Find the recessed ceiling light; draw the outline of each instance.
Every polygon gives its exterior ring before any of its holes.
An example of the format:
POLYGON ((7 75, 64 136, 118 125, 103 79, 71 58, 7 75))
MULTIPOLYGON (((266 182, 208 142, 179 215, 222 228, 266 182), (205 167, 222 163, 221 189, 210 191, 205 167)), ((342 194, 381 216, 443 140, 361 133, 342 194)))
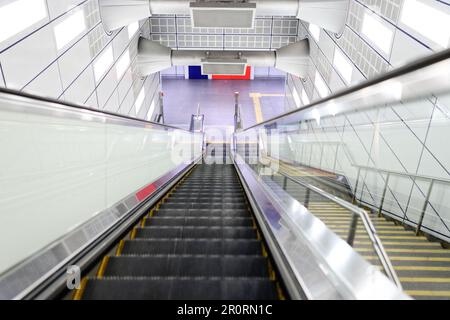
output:
POLYGON ((58 51, 69 43, 84 31, 86 27, 84 16, 84 11, 80 10, 72 14, 65 19, 54 27, 54 31, 57 47, 58 51))
POLYGON ((325 82, 321 76, 318 71, 316 71, 315 78, 315 86, 321 98, 324 98, 329 95, 330 92, 325 82))
POLYGON ((8 39, 47 17, 47 9, 45 0, 17 0, 6 5, 0 6, 0 42, 8 39))
POLYGON ((344 55, 338 47, 335 48, 333 63, 339 73, 347 84, 350 84, 352 78, 353 68, 352 64, 349 61, 344 55))
POLYGON ((309 26, 309 30, 314 39, 318 42, 319 42, 320 38, 320 31, 321 33, 320 27, 314 24, 310 24, 309 26))
POLYGON ((376 46, 386 54, 390 53, 393 37, 393 31, 380 21, 380 18, 377 18, 375 14, 365 13, 361 32, 376 46))
POLYGON ((128 33, 129 39, 132 39, 138 30, 139 28, 139 22, 134 22, 129 25, 127 29, 128 29, 128 33))
POLYGON ((136 115, 138 115, 141 108, 145 99, 145 89, 144 85, 141 90, 136 99, 135 103, 136 115))
POLYGON ((114 61, 113 52, 112 46, 111 45, 105 49, 100 55, 94 64, 94 72, 96 81, 98 82, 107 71, 114 61))
POLYGON ((450 16, 449 14, 416 0, 409 0, 404 2, 400 18, 400 21, 417 32, 444 48, 449 46, 450 38, 450 16))
POLYGON ((120 80, 127 70, 130 64, 130 61, 129 50, 126 50, 126 51, 118 61, 116 66, 117 78, 119 80, 120 80))

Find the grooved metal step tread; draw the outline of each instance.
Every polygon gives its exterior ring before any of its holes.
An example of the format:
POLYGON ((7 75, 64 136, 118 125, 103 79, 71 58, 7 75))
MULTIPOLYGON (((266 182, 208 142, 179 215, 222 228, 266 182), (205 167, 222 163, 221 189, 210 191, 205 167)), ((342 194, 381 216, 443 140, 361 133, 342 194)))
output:
POLYGON ((236 217, 249 217, 249 212, 247 208, 243 209, 208 209, 200 208, 196 209, 168 208, 164 208, 162 207, 158 210, 154 212, 155 216, 188 216, 192 217, 209 216, 236 217))
POLYGON ((253 220, 250 218, 243 218, 239 217, 235 218, 225 217, 205 217, 201 218, 191 217, 160 217, 156 216, 146 220, 146 226, 211 226, 216 226, 239 227, 253 227, 253 220))
POLYGON ((159 300, 173 299, 178 300, 273 300, 277 299, 276 283, 268 279, 108 279, 94 279, 87 281, 82 298, 88 300, 122 300, 126 299, 159 300))
POLYGON ((247 208, 247 204, 243 203, 206 203, 184 202, 179 202, 175 203, 169 202, 167 202, 163 204, 162 203, 161 208, 176 209, 176 208, 185 209, 217 209, 242 209, 247 208))
POLYGON ((194 255, 190 256, 172 255, 142 256, 137 255, 135 256, 119 256, 110 257, 104 272, 104 276, 126 276, 135 277, 152 276, 165 277, 169 276, 176 277, 193 277, 197 276, 208 277, 268 277, 267 259, 260 256, 214 256, 194 255))
POLYGON ((231 255, 261 255, 262 253, 261 241, 249 239, 244 240, 214 239, 164 239, 160 240, 152 239, 147 240, 143 239, 138 239, 134 240, 128 240, 123 243, 122 255, 129 254, 197 254, 212 255, 216 254, 231 255))
POLYGON ((136 228, 135 238, 169 238, 211 238, 252 239, 256 239, 256 229, 245 227, 190 227, 186 226, 182 227, 175 227, 154 226, 150 227, 136 228))

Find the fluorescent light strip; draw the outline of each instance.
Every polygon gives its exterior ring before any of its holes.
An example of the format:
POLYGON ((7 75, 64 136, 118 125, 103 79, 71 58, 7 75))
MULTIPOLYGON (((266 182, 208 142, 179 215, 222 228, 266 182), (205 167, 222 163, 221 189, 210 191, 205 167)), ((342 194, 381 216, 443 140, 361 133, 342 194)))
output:
POLYGON ((301 103, 299 95, 295 87, 293 87, 293 97, 295 101, 296 106, 298 109, 301 105, 301 103))
POLYGON ((54 28, 54 32, 58 51, 65 46, 73 40, 85 30, 86 26, 84 17, 84 13, 81 9, 58 24, 54 28))
POLYGON ((45 0, 19 0, 0 7, 0 42, 4 41, 21 32, 38 22, 46 18, 47 18, 47 9, 45 0))
POLYGON ((113 51, 111 44, 110 46, 105 49, 103 53, 98 57, 94 64, 94 72, 96 81, 98 82, 106 72, 113 63, 114 62, 113 51))
POLYGON ((318 42, 319 42, 320 38, 321 28, 314 24, 310 24, 309 26, 309 30, 314 39, 318 42))
POLYGON ((391 49, 393 38, 393 31, 382 23, 379 19, 375 17, 375 14, 365 13, 361 32, 376 46, 386 54, 389 54, 391 49))
POLYGON ((353 67, 351 63, 349 61, 344 55, 339 48, 338 49, 336 46, 334 55, 333 64, 336 68, 339 73, 347 84, 350 84, 352 77, 353 71, 353 67))
POLYGON ((325 82, 321 76, 318 71, 316 71, 315 78, 315 86, 321 98, 323 98, 327 97, 330 93, 330 92, 325 82))
POLYGON ((136 115, 138 115, 141 108, 145 99, 145 92, 144 87, 143 87, 140 92, 137 98, 136 99, 135 103, 136 115))
POLYGON ((400 18, 400 21, 417 32, 444 48, 449 47, 450 41, 450 14, 449 14, 427 5, 419 1, 413 0, 409 0, 404 2, 400 18))
POLYGON ((130 64, 130 59, 129 50, 126 50, 126 51, 118 61, 116 66, 117 78, 119 80, 121 79, 127 70, 130 64))
POLYGON ((128 29, 128 33, 129 39, 132 39, 136 33, 139 29, 139 22, 135 22, 131 24, 130 24, 127 29, 128 29))

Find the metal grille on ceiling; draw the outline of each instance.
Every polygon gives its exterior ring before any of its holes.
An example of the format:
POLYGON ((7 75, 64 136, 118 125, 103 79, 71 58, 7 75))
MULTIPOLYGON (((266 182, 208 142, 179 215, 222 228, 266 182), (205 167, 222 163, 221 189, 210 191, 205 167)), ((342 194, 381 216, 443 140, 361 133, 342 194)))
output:
POLYGON ((150 23, 151 40, 156 41, 166 46, 176 49, 185 49, 238 50, 275 50, 279 48, 295 42, 297 38, 299 20, 292 17, 257 17, 255 23, 255 27, 247 29, 239 28, 196 28, 191 26, 191 18, 188 16, 165 15, 163 16, 153 16, 149 19, 150 23))

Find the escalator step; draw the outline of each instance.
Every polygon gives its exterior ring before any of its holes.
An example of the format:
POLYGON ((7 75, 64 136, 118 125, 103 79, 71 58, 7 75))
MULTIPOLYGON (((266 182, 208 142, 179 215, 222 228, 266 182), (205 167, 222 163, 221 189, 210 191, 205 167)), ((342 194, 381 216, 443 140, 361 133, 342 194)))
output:
POLYGON ((194 217, 160 217, 156 216, 146 220, 146 226, 198 226, 202 227, 211 226, 243 227, 252 227, 253 222, 251 218, 237 218, 205 217, 198 218, 194 217))
POLYGON ((207 239, 198 240, 194 239, 183 239, 177 240, 173 239, 161 240, 129 240, 125 241, 122 251, 122 254, 193 254, 216 255, 220 254, 227 255, 261 255, 262 253, 261 243, 257 240, 241 240, 207 239))
POLYGON ((104 272, 104 276, 117 277, 268 277, 267 259, 260 256, 231 256, 177 255, 139 256, 111 256, 104 272))
POLYGON ((230 209, 243 209, 247 208, 247 204, 243 203, 236 203, 232 202, 222 203, 206 203, 184 202, 179 202, 175 203, 171 202, 167 202, 163 204, 162 203, 161 208, 174 209, 230 209))
POLYGON ((140 299, 145 300, 156 299, 163 300, 167 299, 186 300, 204 299, 205 300, 273 300, 277 299, 277 294, 275 282, 267 279, 226 279, 222 280, 198 279, 105 279, 88 280, 83 295, 83 299, 88 300, 120 300, 129 299, 136 300, 140 299))
POLYGON ((211 216, 226 217, 249 217, 249 212, 247 208, 245 209, 169 209, 161 207, 157 212, 156 210, 155 216, 167 216, 165 217, 173 216, 182 217, 180 216, 197 217, 211 216))
POLYGON ((193 195, 189 197, 190 196, 179 196, 175 195, 168 198, 167 198, 166 202, 172 203, 181 202, 194 202, 209 203, 213 203, 234 202, 245 203, 245 199, 243 196, 235 197, 215 197, 207 196, 209 197, 203 196, 197 196, 193 195))
POLYGON ((151 227, 137 228, 135 238, 139 239, 146 238, 177 238, 181 239, 190 238, 220 238, 243 239, 256 239, 256 230, 248 227, 171 227, 153 226, 151 227))

